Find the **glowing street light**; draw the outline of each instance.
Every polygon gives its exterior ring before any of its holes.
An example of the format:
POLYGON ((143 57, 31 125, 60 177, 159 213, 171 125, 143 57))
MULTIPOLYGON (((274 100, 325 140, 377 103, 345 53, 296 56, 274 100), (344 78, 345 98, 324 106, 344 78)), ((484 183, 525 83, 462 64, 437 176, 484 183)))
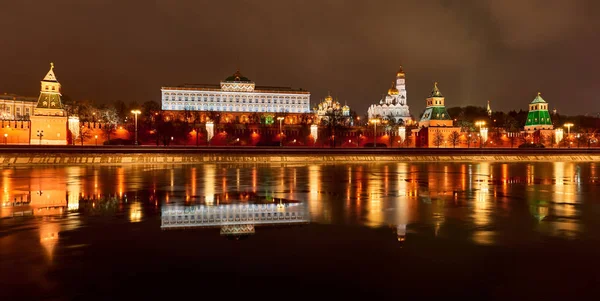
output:
POLYGON ((132 110, 131 113, 134 114, 135 118, 135 145, 138 145, 138 129, 137 125, 138 115, 142 113, 141 112, 140 110, 132 110))
POLYGON ((475 125, 479 127, 480 136, 479 134, 480 140, 480 149, 482 146, 483 136, 481 135, 481 131, 482 129, 480 128, 486 124, 485 121, 477 121, 476 120, 475 125))
POLYGON ((95 135, 95 144, 97 147, 98 143, 97 145, 98 139, 98 135, 95 135))
POLYGON ((4 134, 4 138, 5 146, 7 144, 7 140, 8 134, 6 133, 4 134))
MULTIPOLYGON (((568 122, 563 125, 566 127, 567 127, 567 140, 570 140, 570 128, 575 125, 574 124, 569 122, 568 122)), ((572 142, 571 144, 570 142, 569 147, 571 147, 572 142)))
POLYGON ((374 147, 376 147, 377 131, 377 125, 380 121, 380 119, 377 118, 373 119, 372 119, 368 121, 374 124, 374 147))
POLYGON ((568 132, 567 134, 569 137, 570 133, 570 128, 575 125, 572 123, 565 123, 564 126, 567 127, 568 132))
POLYGON ((282 147, 282 138, 283 134, 282 129, 282 122, 284 119, 284 117, 277 117, 277 119, 279 122, 280 141, 280 147, 282 147))

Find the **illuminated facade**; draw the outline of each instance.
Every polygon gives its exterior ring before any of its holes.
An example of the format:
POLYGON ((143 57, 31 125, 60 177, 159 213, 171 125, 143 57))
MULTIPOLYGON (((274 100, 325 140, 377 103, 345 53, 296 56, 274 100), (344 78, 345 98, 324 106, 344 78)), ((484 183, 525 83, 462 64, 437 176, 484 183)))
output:
POLYGON ((30 143, 44 145, 67 145, 67 114, 63 107, 61 99, 61 86, 54 73, 54 64, 51 62, 51 68, 41 82, 41 89, 37 104, 33 111, 33 115, 30 117, 31 121, 31 132, 30 143))
POLYGON ((541 93, 538 92, 537 96, 535 98, 529 105, 529 111, 524 129, 527 132, 533 132, 539 130, 552 130, 553 128, 552 121, 548 109, 548 103, 541 97, 541 93))
POLYGON ((460 127, 453 127, 453 121, 445 108, 445 99, 438 87, 436 82, 430 95, 426 100, 426 107, 418 124, 419 128, 416 133, 417 135, 416 145, 419 147, 454 147, 450 140, 450 136, 460 134, 460 127), (453 134, 455 132, 458 134, 453 134))
POLYGON ((332 96, 328 95, 327 97, 315 107, 313 109, 314 114, 316 114, 317 118, 317 123, 321 123, 322 120, 327 120, 330 116, 334 115, 339 117, 348 119, 351 124, 350 112, 350 108, 346 105, 342 106, 340 102, 336 100, 334 100, 332 96))
POLYGON ((382 118, 392 120, 397 123, 408 124, 412 120, 407 103, 407 96, 405 80, 405 74, 401 66, 396 75, 396 80, 388 91, 386 96, 379 101, 379 104, 373 104, 368 109, 368 119, 377 118, 382 118))
POLYGON ((162 110, 214 111, 219 112, 254 113, 310 113, 310 92, 302 90, 295 90, 289 87, 254 86, 256 85, 238 71, 217 85, 185 85, 174 87, 162 87, 161 94, 162 110))
POLYGON ((24 97, 12 94, 4 94, 0 96, 0 119, 5 120, 27 120, 34 110, 37 103, 37 99, 32 97, 24 97))

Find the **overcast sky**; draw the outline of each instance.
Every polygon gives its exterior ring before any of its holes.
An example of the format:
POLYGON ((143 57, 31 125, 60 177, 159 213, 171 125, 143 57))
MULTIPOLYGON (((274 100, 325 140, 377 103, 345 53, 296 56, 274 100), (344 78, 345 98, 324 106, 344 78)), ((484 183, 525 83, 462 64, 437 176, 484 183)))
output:
POLYGON ((407 76, 407 93, 412 115, 419 116, 435 80, 446 97, 446 106, 483 105, 490 99, 494 110, 525 109, 539 90, 551 107, 567 114, 581 114, 600 111, 600 97, 598 92, 600 61, 600 0, 377 0, 367 1, 315 0, 293 1, 286 0, 222 1, 176 0, 1 0, 0 5, 0 93, 14 93, 31 96, 39 94, 39 82, 48 70, 50 61, 55 63, 55 72, 63 87, 63 93, 75 99, 89 99, 99 102, 160 100, 160 86, 188 83, 216 84, 240 68, 241 72, 259 85, 289 86, 310 90, 313 105, 330 92, 341 101, 346 102, 361 115, 388 90, 399 65, 403 66, 407 76))

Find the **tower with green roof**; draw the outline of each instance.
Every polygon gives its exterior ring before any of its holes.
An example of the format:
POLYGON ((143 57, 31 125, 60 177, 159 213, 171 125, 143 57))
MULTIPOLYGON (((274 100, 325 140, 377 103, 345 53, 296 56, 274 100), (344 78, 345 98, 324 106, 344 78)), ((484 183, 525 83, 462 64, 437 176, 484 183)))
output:
POLYGON ((529 111, 524 128, 526 132, 532 132, 540 130, 552 130, 553 126, 551 118, 548 109, 548 103, 541 97, 541 93, 538 92, 537 96, 535 98, 529 105, 529 111))
POLYGON ((419 122, 419 127, 442 126, 452 126, 453 122, 446 109, 445 104, 445 99, 438 87, 435 81, 434 87, 430 95, 426 100, 427 105, 425 110, 419 122))
POLYGON ((451 147, 453 146, 449 138, 453 132, 460 132, 460 127, 453 127, 453 121, 451 117, 448 113, 445 106, 445 99, 440 91, 436 82, 430 95, 426 100, 427 105, 418 124, 419 128, 415 130, 416 134, 415 139, 415 147, 451 147))

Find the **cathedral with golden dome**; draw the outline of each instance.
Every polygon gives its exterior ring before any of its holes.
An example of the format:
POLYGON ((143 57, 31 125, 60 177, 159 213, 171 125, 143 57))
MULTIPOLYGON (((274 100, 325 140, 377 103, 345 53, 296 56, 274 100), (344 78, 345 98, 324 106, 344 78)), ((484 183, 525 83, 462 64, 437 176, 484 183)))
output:
POLYGON ((318 123, 321 123, 321 121, 326 119, 333 114, 340 116, 344 118, 350 118, 350 110, 349 106, 345 105, 342 106, 340 102, 336 100, 330 95, 327 95, 323 101, 313 108, 313 112, 316 114, 318 123))
POLYGON ((397 123, 409 124, 413 118, 410 115, 409 107, 407 104, 407 96, 405 80, 405 74, 401 66, 396 75, 396 79, 388 90, 386 95, 379 101, 379 104, 373 104, 368 109, 368 119, 377 118, 392 120, 397 123))

